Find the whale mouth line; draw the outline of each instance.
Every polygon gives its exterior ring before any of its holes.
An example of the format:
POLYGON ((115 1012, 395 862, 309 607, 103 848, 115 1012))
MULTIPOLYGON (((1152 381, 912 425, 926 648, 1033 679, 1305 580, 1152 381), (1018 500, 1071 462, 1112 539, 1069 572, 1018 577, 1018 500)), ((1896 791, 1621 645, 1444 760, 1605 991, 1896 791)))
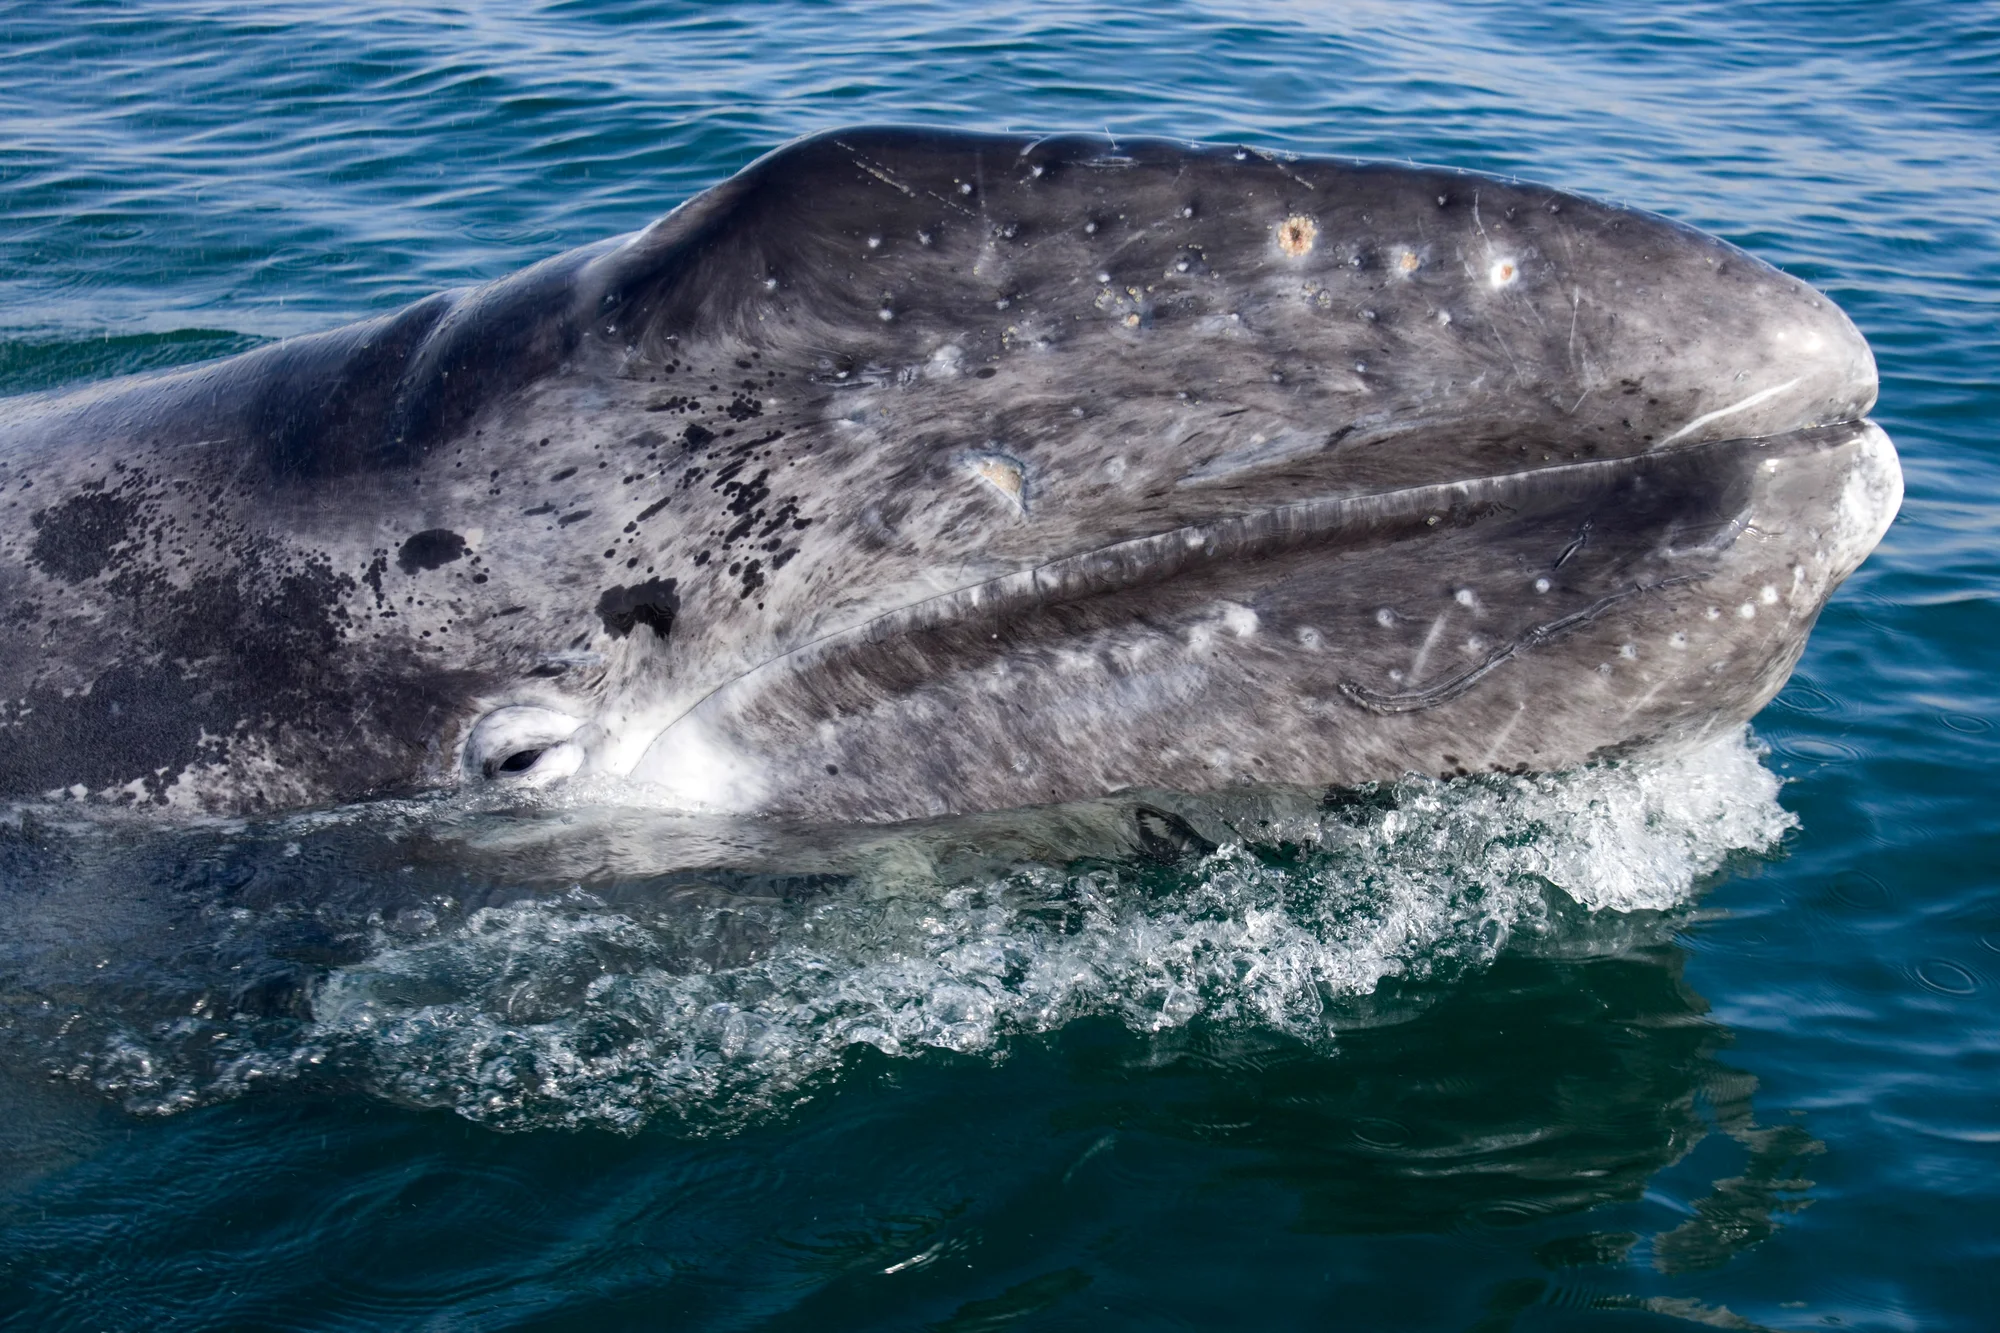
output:
MULTIPOLYGON (((1505 506, 1507 492, 1530 482, 1588 485, 1596 479, 1666 455, 1688 455, 1742 446, 1745 439, 1711 440, 1610 459, 1593 459, 1374 492, 1314 498, 1120 541, 921 598, 774 655, 719 683, 683 708, 633 752, 638 756, 722 696, 778 672, 810 669, 848 651, 959 625, 982 616, 998 624, 1013 610, 1048 607, 1160 584, 1217 564, 1278 556, 1348 533, 1357 547, 1387 544, 1450 526, 1466 526, 1505 506)), ((1581 628, 1624 601, 1704 579, 1704 574, 1633 584, 1578 610, 1531 628, 1468 670, 1425 689, 1382 695, 1346 680, 1336 688, 1353 706, 1378 715, 1419 711, 1456 699, 1505 662, 1534 647, 1581 628)), ((1761 443, 1825 436, 1830 442, 1867 423, 1858 420, 1815 425, 1755 438, 1761 443)))

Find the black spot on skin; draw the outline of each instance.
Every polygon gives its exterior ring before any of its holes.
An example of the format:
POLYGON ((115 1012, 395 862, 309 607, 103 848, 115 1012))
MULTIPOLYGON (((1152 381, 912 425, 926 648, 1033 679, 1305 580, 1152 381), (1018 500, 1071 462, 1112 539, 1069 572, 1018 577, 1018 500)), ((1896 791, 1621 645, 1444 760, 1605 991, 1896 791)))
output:
POLYGON ((446 529, 439 528, 422 531, 407 539, 397 551, 397 565, 406 575, 435 569, 465 557, 468 548, 463 538, 458 534, 446 529))
POLYGON ((683 440, 687 448, 691 451, 703 449, 716 438, 714 433, 697 423, 690 423, 683 432, 683 440))
POLYGON ((137 501, 116 493, 86 491, 30 517, 36 533, 30 552, 32 560, 50 575, 73 583, 99 575, 111 562, 113 548, 127 539, 138 508, 137 501))
POLYGON ((679 606, 676 579, 654 579, 629 587, 620 586, 604 590, 595 609, 607 629, 614 637, 625 638, 639 625, 648 626, 662 642, 669 637, 679 606))
POLYGON ((386 553, 378 551, 364 570, 361 581, 372 590, 377 607, 382 606, 384 599, 382 580, 387 568, 386 553))
POLYGON ((552 482, 558 482, 567 479, 575 474, 579 470, 575 467, 570 467, 558 471, 552 474, 549 479, 552 482))
POLYGON ((670 497, 663 497, 639 513, 635 522, 643 522, 655 516, 668 505, 670 497))
POLYGON ((558 526, 566 527, 590 516, 593 511, 587 509, 577 511, 564 515, 558 519, 558 526))

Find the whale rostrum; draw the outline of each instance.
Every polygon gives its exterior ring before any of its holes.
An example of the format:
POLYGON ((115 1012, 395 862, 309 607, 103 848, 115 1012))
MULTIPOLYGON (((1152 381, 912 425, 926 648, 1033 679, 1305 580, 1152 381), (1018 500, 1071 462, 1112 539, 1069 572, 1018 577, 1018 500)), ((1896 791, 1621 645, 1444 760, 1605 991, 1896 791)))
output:
POLYGON ((1824 295, 1722 241, 1656 216, 1490 175, 1160 141, 857 127, 784 146, 645 229, 380 318, 197 367, 0 402, 0 798, 64 797, 240 813, 445 786, 616 776, 674 806, 822 820, 888 820, 1071 800, 1136 786, 1189 791, 1563 767, 1648 746, 1687 746, 1739 725, 1781 688, 1825 599, 1880 540, 1902 497, 1895 450, 1866 416, 1877 379, 1864 339, 1824 295))

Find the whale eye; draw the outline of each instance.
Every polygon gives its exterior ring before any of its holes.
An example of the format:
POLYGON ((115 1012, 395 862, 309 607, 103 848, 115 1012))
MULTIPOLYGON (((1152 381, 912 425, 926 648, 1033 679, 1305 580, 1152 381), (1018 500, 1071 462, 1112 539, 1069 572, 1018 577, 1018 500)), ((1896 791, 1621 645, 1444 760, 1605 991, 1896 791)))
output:
POLYGON ((517 751, 502 759, 488 760, 481 766, 486 777, 492 778, 505 773, 515 773, 528 771, 545 752, 547 747, 534 747, 517 751))
POLYGON ((467 738, 462 761, 465 774, 491 780, 531 776, 538 781, 562 775, 576 765, 543 764, 544 757, 568 740, 581 727, 581 719, 558 710, 530 705, 510 705, 492 711, 476 723, 467 738))

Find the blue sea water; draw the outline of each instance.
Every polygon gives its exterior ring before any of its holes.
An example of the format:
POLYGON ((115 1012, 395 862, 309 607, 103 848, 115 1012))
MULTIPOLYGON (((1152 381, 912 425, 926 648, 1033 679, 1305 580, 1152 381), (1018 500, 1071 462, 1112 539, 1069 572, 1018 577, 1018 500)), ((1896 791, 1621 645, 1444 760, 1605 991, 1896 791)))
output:
POLYGON ((21 1329, 729 1328, 1984 1329, 2000 1326, 2000 688, 2000 460, 2000 4, 1883 2, 1162 4, 484 2, 438 5, 0 2, 0 393, 203 359, 382 311, 642 224, 794 135, 857 120, 1166 135, 1505 171, 1652 209, 1715 232, 1829 291, 1870 338, 1883 372, 1878 417, 1903 451, 1909 498, 1880 550, 1829 606, 1792 683, 1741 741, 1658 768, 1398 788, 1338 809, 1220 809, 1240 840, 1165 867, 1096 856, 1098 812, 814 845, 763 844, 625 809, 554 805, 528 820, 465 803, 407 802, 261 824, 149 830, 10 815, 0 838, 0 1315, 21 1329))

